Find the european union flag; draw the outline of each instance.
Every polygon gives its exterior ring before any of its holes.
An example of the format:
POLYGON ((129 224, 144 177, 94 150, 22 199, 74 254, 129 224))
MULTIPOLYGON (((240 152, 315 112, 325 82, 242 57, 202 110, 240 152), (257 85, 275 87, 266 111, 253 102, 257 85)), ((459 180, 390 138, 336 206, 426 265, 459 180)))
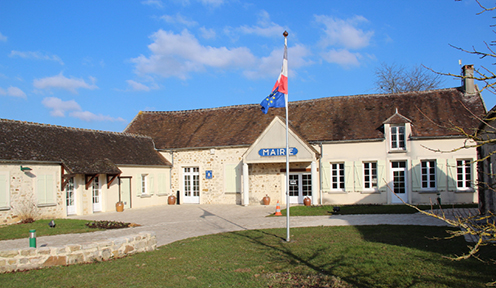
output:
POLYGON ((285 94, 282 93, 278 91, 278 86, 274 91, 261 102, 261 109, 263 113, 267 114, 270 107, 271 108, 284 108, 285 106, 285 94))

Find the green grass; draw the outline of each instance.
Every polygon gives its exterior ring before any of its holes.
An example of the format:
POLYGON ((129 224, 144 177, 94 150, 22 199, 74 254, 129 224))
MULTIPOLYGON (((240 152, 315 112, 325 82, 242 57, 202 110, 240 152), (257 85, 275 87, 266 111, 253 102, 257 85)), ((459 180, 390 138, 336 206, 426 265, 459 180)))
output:
MULTIPOLYGON (((410 214, 417 213, 418 211, 406 205, 328 205, 330 206, 325 205, 321 206, 296 206, 290 207, 290 216, 320 216, 336 214, 337 215, 364 214, 410 214), (333 213, 333 206, 340 206, 340 213, 333 213)), ((460 205, 449 205, 443 206, 444 209, 457 208, 477 208, 479 204, 462 204, 460 205)), ((417 205, 422 210, 430 210, 431 206, 429 205, 417 205)), ((285 217, 286 214, 286 209, 282 209, 281 212, 285 217)), ((432 207, 434 209, 440 208, 436 205, 432 207)))
MULTIPOLYGON (((496 280, 495 266, 472 259, 456 262, 443 257, 467 252, 467 244, 462 238, 449 240, 433 240, 426 237, 442 237, 447 235, 445 227, 379 225, 375 226, 360 226, 293 228, 291 232, 291 242, 287 243, 283 240, 286 234, 286 229, 255 230, 227 233, 191 238, 160 247, 158 251, 143 253, 107 262, 59 267, 0 275, 0 281, 3 287, 289 287, 333 287, 324 285, 335 283, 337 287, 485 287, 485 283, 496 280)), ((483 259, 496 259, 495 246, 482 250, 483 259)))
POLYGON ((85 223, 91 222, 87 220, 67 219, 55 219, 56 227, 51 229, 47 224, 52 220, 38 220, 32 223, 21 224, 17 224, 5 226, 0 226, 0 240, 4 240, 25 238, 29 238, 29 230, 36 229, 36 237, 62 234, 79 233, 91 232, 98 231, 104 229, 96 229, 85 226, 85 223))

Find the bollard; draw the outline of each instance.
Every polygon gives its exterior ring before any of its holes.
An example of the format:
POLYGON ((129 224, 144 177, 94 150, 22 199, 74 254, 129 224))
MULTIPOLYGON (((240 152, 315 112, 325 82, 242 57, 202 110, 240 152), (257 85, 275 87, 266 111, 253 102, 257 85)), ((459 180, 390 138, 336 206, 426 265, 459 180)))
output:
POLYGON ((29 243, 30 247, 35 248, 36 248, 36 231, 37 230, 33 229, 29 231, 30 233, 29 239, 29 243))

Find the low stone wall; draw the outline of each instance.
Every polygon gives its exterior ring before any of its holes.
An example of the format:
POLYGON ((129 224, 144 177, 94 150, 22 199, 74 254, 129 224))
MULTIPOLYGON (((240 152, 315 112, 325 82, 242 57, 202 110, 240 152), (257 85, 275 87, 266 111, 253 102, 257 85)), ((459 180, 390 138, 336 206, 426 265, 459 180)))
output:
POLYGON ((157 245, 156 237, 154 232, 140 232, 142 233, 96 242, 91 242, 83 244, 72 244, 61 247, 52 247, 30 248, 6 250, 0 251, 0 273, 36 269, 46 267, 62 265, 67 265, 83 263, 89 263, 97 261, 104 261, 115 258, 120 258, 129 255, 141 252, 152 251, 156 249, 157 245))

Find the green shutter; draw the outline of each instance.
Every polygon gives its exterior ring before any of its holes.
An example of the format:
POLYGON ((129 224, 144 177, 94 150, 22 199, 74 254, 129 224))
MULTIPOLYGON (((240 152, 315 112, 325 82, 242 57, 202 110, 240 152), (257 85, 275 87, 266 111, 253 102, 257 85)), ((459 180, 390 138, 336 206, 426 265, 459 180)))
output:
POLYGON ((141 176, 142 178, 141 174, 137 174, 135 183, 136 193, 135 193, 137 197, 141 197, 142 193, 141 186, 142 185, 141 182, 142 181, 141 176))
POLYGON ((322 171, 321 176, 322 174, 321 185, 322 185, 321 187, 322 191, 326 191, 329 192, 330 190, 330 176, 331 178, 330 171, 330 163, 328 162, 323 161, 321 165, 322 165, 322 171))
POLYGON ((351 161, 346 161, 344 165, 345 167, 344 166, 345 172, 344 170, 345 176, 345 191, 348 192, 353 192, 354 188, 354 179, 353 174, 354 176, 353 169, 353 162, 351 161))
POLYGON ((363 190, 363 163, 360 161, 355 161, 354 164, 354 190, 358 192, 364 191, 363 190))
POLYGON ((166 174, 164 173, 159 173, 158 176, 158 194, 167 194, 168 189, 167 184, 166 174))
POLYGON ((56 203, 56 200, 54 182, 53 175, 46 175, 46 190, 45 188, 46 194, 46 202, 47 204, 56 203))
POLYGON ((443 191, 447 190, 447 173, 445 168, 446 164, 446 160, 444 159, 440 159, 436 161, 436 165, 437 167, 436 172, 437 190, 439 191, 443 191))
POLYGON ((387 186, 386 167, 386 162, 384 161, 378 161, 377 164, 377 177, 378 177, 377 181, 377 185, 380 192, 387 192, 387 186))
POLYGON ((457 189, 457 163, 456 159, 447 159, 447 163, 448 179, 448 191, 456 191, 457 189))
POLYGON ((411 161, 412 165, 412 191, 414 192, 418 192, 422 190, 422 186, 421 167, 421 161, 417 160, 413 160, 411 161))
POLYGON ((154 179, 153 174, 149 174, 148 177, 148 187, 147 194, 152 195, 154 194, 155 188, 154 183, 154 179))
POLYGON ((46 176, 44 175, 39 175, 36 177, 37 189, 37 196, 38 204, 45 204, 46 202, 46 176))
POLYGON ((225 187, 226 191, 224 192, 240 192, 241 190, 240 188, 241 184, 240 169, 238 169, 239 164, 225 164, 224 168, 225 182, 225 187))
POLYGON ((0 174, 0 207, 10 207, 9 195, 10 193, 9 185, 10 186, 8 181, 9 179, 8 175, 4 174, 0 174))

